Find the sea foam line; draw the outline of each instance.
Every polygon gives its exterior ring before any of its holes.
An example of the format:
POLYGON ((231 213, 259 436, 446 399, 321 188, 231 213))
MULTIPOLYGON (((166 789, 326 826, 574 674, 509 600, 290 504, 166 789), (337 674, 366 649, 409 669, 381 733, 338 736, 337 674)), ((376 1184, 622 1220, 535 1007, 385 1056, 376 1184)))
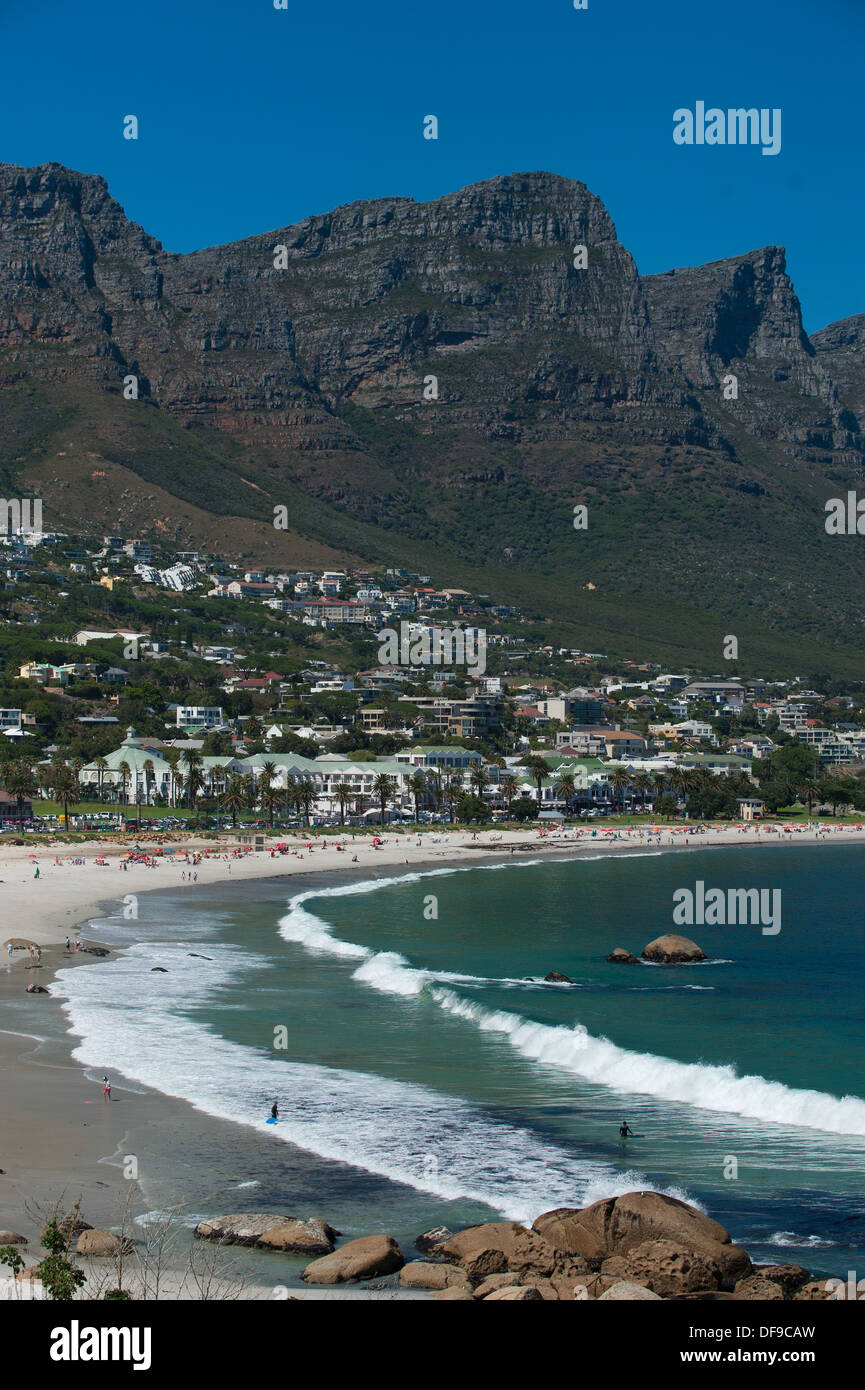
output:
POLYGON ((425 988, 444 1012, 472 1023, 482 1032, 499 1033, 523 1057, 570 1071, 588 1081, 623 1094, 641 1094, 702 1109, 830 1133, 865 1136, 865 1101, 855 1096, 837 1097, 821 1091, 793 1088, 757 1075, 738 1075, 732 1064, 684 1063, 658 1055, 621 1048, 606 1038, 593 1036, 581 1023, 569 1028, 541 1024, 506 1011, 493 1011, 438 986, 444 984, 520 983, 516 981, 497 981, 418 969, 398 952, 377 952, 334 936, 330 926, 301 905, 312 897, 345 896, 450 871, 435 870, 428 874, 413 874, 302 894, 292 900, 289 912, 278 924, 283 939, 298 941, 312 949, 362 959, 352 978, 381 991, 404 996, 419 995, 425 988))

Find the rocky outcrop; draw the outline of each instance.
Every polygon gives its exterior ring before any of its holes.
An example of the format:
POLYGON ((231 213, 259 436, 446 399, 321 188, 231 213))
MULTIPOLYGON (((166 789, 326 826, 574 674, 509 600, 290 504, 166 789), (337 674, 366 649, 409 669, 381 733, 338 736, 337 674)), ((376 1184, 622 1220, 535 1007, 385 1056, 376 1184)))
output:
POLYGON ((17 1233, 9 1231, 0 1231, 0 1246, 27 1245, 28 1241, 26 1237, 17 1233))
POLYGON ((332 1253, 307 1265, 302 1273, 302 1277, 307 1283, 329 1285, 338 1284, 390 1274, 401 1268, 404 1263, 403 1255, 396 1241, 390 1236, 376 1235, 350 1241, 332 1253))
POLYGON ((483 1301, 542 1301, 542 1293, 532 1285, 513 1285, 498 1289, 487 1295, 483 1301))
POLYGON ((737 1300, 760 1301, 784 1301, 784 1292, 779 1284, 771 1280, 760 1277, 759 1272, 755 1273, 737 1282, 734 1287, 734 1295, 737 1300))
POLYGON ((766 1280, 770 1280, 780 1286, 786 1296, 790 1297, 809 1280, 809 1271, 803 1267, 791 1264, 783 1265, 763 1265, 754 1267, 754 1275, 766 1280))
POLYGON ((699 1251, 685 1249, 671 1240, 648 1240, 623 1255, 615 1255, 605 1260, 601 1266, 601 1274, 644 1285, 662 1297, 720 1287, 723 1277, 722 1264, 704 1249, 699 1251))
POLYGON ((560 1208, 538 1216, 532 1228, 560 1252, 583 1258, 593 1270, 603 1270, 605 1260, 629 1255, 647 1242, 667 1242, 677 1250, 713 1262, 717 1266, 719 1283, 746 1277, 752 1270, 747 1251, 732 1243, 724 1227, 686 1203, 655 1192, 633 1192, 614 1198, 604 1199, 583 1209, 560 1208))
POLYGON ((572 979, 566 975, 556 971, 550 971, 544 978, 544 982, 551 983, 564 983, 573 984, 572 979))
POLYGON ((666 934, 655 939, 646 945, 642 952, 642 957, 649 961, 666 964, 680 964, 700 962, 706 959, 705 953, 696 943, 685 937, 675 934, 666 934))
POLYGON ((608 963, 627 964, 639 964, 638 958, 624 948, 617 947, 605 958, 608 963))

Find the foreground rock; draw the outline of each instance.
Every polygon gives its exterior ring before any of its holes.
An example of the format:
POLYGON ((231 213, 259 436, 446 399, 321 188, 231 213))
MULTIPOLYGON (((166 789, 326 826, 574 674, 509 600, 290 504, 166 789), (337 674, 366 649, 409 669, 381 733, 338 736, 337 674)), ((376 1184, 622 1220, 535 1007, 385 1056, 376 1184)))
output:
POLYGON ((542 1295, 538 1289, 530 1285, 514 1285, 498 1289, 488 1295, 483 1301, 542 1301, 542 1295))
POLYGON ((616 947, 606 958, 607 963, 635 964, 639 964, 639 959, 629 951, 621 947, 616 947))
POLYGON ((0 1231, 0 1246, 27 1245, 28 1241, 25 1236, 9 1231, 0 1231))
POLYGON ((660 1296, 647 1287, 636 1283, 625 1281, 615 1283, 601 1294, 598 1301, 660 1301, 660 1296))
POLYGON ((667 934, 657 938, 646 945, 642 953, 643 958, 650 961, 667 964, 693 963, 706 960, 705 954, 699 946, 688 938, 674 934, 667 934))
POLYGON ((404 1263, 404 1257, 396 1241, 391 1236, 377 1235, 350 1241, 333 1253, 314 1261, 303 1270, 302 1277, 308 1283, 332 1285, 389 1274, 401 1268, 404 1263))
MULTIPOLYGON (((669 1242, 679 1251, 701 1256, 717 1269, 717 1282, 731 1282, 746 1277, 751 1271, 750 1258, 744 1249, 731 1243, 729 1234, 720 1224, 683 1202, 654 1192, 635 1192, 597 1202, 584 1209, 559 1208, 539 1216, 533 1224, 533 1229, 560 1252, 584 1259, 592 1270, 601 1270, 606 1260, 626 1256, 648 1242, 669 1242)), ((670 1251, 654 1252, 658 1258, 668 1256, 670 1251)), ((651 1252, 642 1251, 641 1258, 651 1258, 651 1252)))
POLYGON ((465 1272, 456 1266, 428 1261, 414 1261, 404 1265, 400 1272, 400 1288, 442 1290, 456 1288, 471 1292, 471 1284, 465 1272))
POLYGON ((81 1257, 109 1257, 127 1253, 134 1249, 134 1243, 130 1240, 119 1237, 113 1233, 95 1228, 91 1228, 80 1233, 78 1237, 76 1248, 76 1254, 81 1257))
POLYGON ((803 1267, 791 1264, 754 1267, 754 1274, 764 1279, 771 1281, 781 1286, 786 1296, 791 1296, 809 1280, 810 1276, 809 1271, 803 1267))
POLYGON ((507 1279, 507 1284, 533 1285, 546 1298, 573 1298, 575 1285, 586 1280, 590 1268, 585 1260, 557 1249, 538 1232, 514 1222, 495 1222, 469 1228, 450 1238, 435 1251, 441 1258, 459 1265, 473 1283, 483 1285, 486 1281, 491 1291, 498 1286, 490 1280, 500 1275, 517 1276, 507 1279))

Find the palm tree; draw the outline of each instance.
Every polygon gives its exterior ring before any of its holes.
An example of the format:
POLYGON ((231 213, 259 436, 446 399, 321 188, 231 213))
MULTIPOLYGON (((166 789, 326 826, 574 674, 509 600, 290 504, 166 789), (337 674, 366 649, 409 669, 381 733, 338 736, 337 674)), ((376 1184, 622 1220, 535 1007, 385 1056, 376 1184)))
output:
POLYGON ((163 751, 163 756, 170 766, 171 772, 171 776, 169 784, 170 792, 170 802, 174 807, 177 803, 177 793, 179 789, 179 780, 177 772, 177 767, 180 757, 180 751, 175 748, 168 748, 163 751))
POLYGON ((653 778, 644 772, 640 772, 634 780, 634 789, 640 793, 643 813, 645 813, 646 807, 646 800, 648 792, 653 789, 653 778))
POLYGON ((676 767, 670 772, 668 780, 672 791, 677 798, 677 800, 684 801, 689 787, 689 780, 688 773, 682 768, 676 767))
POLYGON ((572 807, 573 800, 576 794, 576 787, 574 777, 572 773, 566 773, 557 778, 557 790, 564 796, 565 804, 566 814, 570 816, 572 807))
POLYGON ((407 786, 414 800, 415 821, 416 825, 419 824, 420 803, 422 798, 426 795, 427 789, 427 781, 422 772, 415 772, 408 780, 407 786))
POLYGON ((101 801, 103 798, 103 793, 104 773, 109 769, 109 764, 104 756, 100 755, 94 759, 93 765, 97 772, 97 799, 101 801))
POLYGON ((32 800, 38 789, 31 766, 24 761, 10 764, 4 769, 3 781, 5 789, 10 796, 14 797, 17 803, 19 830, 23 834, 23 810, 25 802, 32 800))
POLYGON ((452 774, 447 777, 444 792, 445 800, 449 809, 450 822, 454 821, 454 808, 462 792, 461 780, 452 774))
POLYGON ((246 805, 247 795, 246 788, 243 784, 243 778, 236 774, 232 774, 219 798, 220 802, 232 816, 232 826, 236 829, 238 812, 246 805))
POLYGON ((442 774, 437 768, 427 769, 425 775, 428 783, 433 805, 437 812, 439 810, 443 799, 442 792, 442 774))
POLYGON ((310 824, 310 814, 312 805, 315 799, 315 788, 312 782, 308 778, 304 778, 297 784, 295 795, 298 806, 302 807, 306 824, 308 828, 310 824))
POLYGON ((509 821, 511 817, 511 805, 513 800, 516 796, 518 789, 518 785, 517 781, 513 775, 509 773, 502 781, 500 785, 502 794, 506 801, 507 807, 507 817, 509 821))
POLYGON ((375 776, 372 789, 374 797, 378 800, 380 808, 380 822, 383 827, 385 821, 386 803, 393 798, 395 790, 395 781, 389 774, 380 773, 375 776))
POLYGON ((335 786, 333 790, 334 797, 338 800, 340 809, 340 825, 345 826, 345 811, 347 803, 351 799, 353 792, 351 785, 344 780, 340 780, 335 786))
POLYGON ((490 779, 489 775, 482 765, 472 768, 469 780, 477 797, 482 800, 484 791, 489 784, 490 779))
POLYGON ((609 778, 609 784, 614 794, 614 799, 618 799, 622 812, 624 812, 624 803, 625 793, 631 782, 631 774, 624 768, 620 766, 615 768, 612 774, 609 778))
POLYGON ((549 776, 550 770, 546 760, 538 755, 532 755, 521 760, 535 783, 537 791, 537 810, 540 817, 542 805, 542 783, 549 776))
POLYGON ((131 768, 128 762, 124 759, 118 764, 118 770, 121 775, 121 798, 124 803, 126 802, 126 793, 127 783, 131 775, 131 768))
POLYGON ((268 784, 265 789, 261 792, 260 797, 262 808, 268 814, 268 824, 270 829, 273 829, 274 812, 277 806, 282 805, 284 798, 284 791, 278 787, 268 784))
POLYGON ((188 770, 184 782, 185 790, 188 801, 188 809, 192 812, 195 808, 195 800, 202 787, 203 781, 202 766, 203 762, 201 753, 195 748, 185 748, 182 752, 180 759, 185 765, 188 770))
POLYGON ((800 800, 804 798, 808 808, 809 820, 811 815, 814 800, 820 795, 820 789, 816 781, 813 778, 807 777, 798 784, 796 791, 797 796, 800 800))
POLYGON ((53 783, 55 799, 61 802, 63 806, 63 816, 64 824, 68 829, 68 806, 70 801, 75 802, 79 795, 79 787, 78 780, 73 770, 67 766, 57 770, 53 783))

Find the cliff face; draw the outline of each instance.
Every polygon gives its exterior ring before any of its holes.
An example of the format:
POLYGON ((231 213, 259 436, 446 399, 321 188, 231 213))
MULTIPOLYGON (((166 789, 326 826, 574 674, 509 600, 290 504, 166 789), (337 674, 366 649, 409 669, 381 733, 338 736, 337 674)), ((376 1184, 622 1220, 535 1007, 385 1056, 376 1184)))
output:
POLYGON ((542 172, 499 177, 421 205, 402 197, 359 203, 230 245, 175 256, 126 218, 102 179, 50 165, 28 170, 0 165, 0 363, 11 421, 0 434, 3 463, 33 471, 50 455, 50 433, 63 418, 68 457, 99 456, 212 513, 266 516, 271 503, 289 495, 309 534, 373 558, 397 541, 446 546, 453 557, 495 563, 506 546, 517 569, 571 580, 568 543, 558 526, 572 497, 596 503, 599 522, 580 552, 615 593, 634 581, 622 540, 636 541, 659 590, 681 587, 669 555, 703 578, 721 575, 734 529, 758 576, 758 549, 800 526, 809 545, 811 516, 832 481, 857 473, 865 451, 858 418, 865 407, 862 316, 807 339, 781 248, 769 247, 705 266, 641 278, 600 200, 581 183, 542 172), (726 513, 731 492, 776 498, 776 511, 754 516, 755 532, 726 513), (688 523, 658 538, 661 494, 688 523), (121 383, 131 373, 140 379, 141 400, 124 402, 121 383), (731 372, 738 380, 738 399, 724 400, 722 382, 731 372), (184 465, 184 430, 199 464, 184 465), (576 246, 587 247, 587 268, 573 265, 576 246))

